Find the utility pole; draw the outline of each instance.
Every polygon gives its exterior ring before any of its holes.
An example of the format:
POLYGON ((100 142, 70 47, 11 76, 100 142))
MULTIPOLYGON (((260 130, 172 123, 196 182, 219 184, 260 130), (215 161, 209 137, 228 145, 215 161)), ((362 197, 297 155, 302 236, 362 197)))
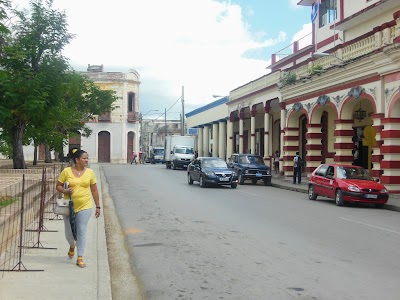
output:
POLYGON ((181 136, 184 136, 185 134, 185 122, 184 105, 184 86, 182 86, 182 94, 181 98, 182 106, 182 115, 181 120, 182 118, 181 131, 181 136))
POLYGON ((167 129, 166 114, 167 110, 165 107, 164 122, 165 127, 164 125, 165 129, 165 139, 164 139, 166 142, 167 133, 167 129))

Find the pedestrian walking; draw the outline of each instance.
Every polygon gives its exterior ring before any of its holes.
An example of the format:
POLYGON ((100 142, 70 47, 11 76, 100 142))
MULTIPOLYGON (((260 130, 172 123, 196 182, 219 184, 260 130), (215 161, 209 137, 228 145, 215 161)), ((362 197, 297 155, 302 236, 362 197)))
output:
POLYGON ((139 164, 143 164, 143 152, 141 151, 139 151, 139 164))
POLYGON ((85 248, 87 226, 92 213, 93 203, 92 196, 96 206, 95 214, 96 218, 100 216, 100 208, 99 195, 96 182, 97 182, 94 171, 87 167, 89 161, 87 152, 82 150, 73 149, 71 155, 74 165, 66 168, 60 174, 56 186, 57 191, 64 194, 64 197, 72 200, 74 213, 69 216, 63 216, 65 229, 65 236, 70 246, 68 253, 69 258, 73 258, 75 254, 75 240, 71 224, 75 224, 76 228, 77 265, 82 268, 86 267, 83 257, 85 248), (64 188, 65 182, 68 182, 68 188, 64 188), (70 218, 75 218, 75 220, 70 220, 70 218))
POLYGON ((277 149, 274 155, 274 160, 273 162, 276 176, 278 173, 279 175, 279 153, 277 149))
POLYGON ((134 164, 133 163, 137 164, 137 159, 136 161, 137 155, 135 151, 134 150, 131 157, 131 161, 130 164, 134 164))
POLYGON ((302 160, 300 156, 299 157, 299 152, 296 152, 296 155, 293 160, 294 164, 293 180, 293 184, 296 184, 296 177, 299 185, 300 183, 301 185, 301 176, 302 160))

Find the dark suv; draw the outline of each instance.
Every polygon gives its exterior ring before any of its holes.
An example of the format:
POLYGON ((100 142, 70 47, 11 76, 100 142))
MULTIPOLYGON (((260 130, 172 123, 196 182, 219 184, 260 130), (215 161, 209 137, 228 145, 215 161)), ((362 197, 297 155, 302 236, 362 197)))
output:
POLYGON ((264 185, 271 185, 271 180, 272 176, 270 167, 266 166, 264 162, 263 157, 259 155, 249 154, 232 154, 228 161, 228 166, 236 171, 238 175, 238 180, 240 184, 244 184, 244 180, 251 180, 253 184, 256 184, 258 180, 263 180, 264 185))

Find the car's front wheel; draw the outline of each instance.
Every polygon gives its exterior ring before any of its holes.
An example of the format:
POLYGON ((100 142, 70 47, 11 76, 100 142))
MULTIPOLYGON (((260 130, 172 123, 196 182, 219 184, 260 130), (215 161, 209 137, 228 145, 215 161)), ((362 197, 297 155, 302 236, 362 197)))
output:
POLYGON ((191 177, 190 173, 188 173, 188 184, 191 185, 193 184, 193 179, 191 177))
POLYGON ((336 205, 341 206, 343 206, 345 203, 343 199, 343 195, 341 190, 337 190, 335 196, 335 201, 336 205))
POLYGON ((203 179, 203 177, 201 174, 199 181, 200 188, 201 187, 203 188, 206 187, 206 185, 203 179))
POLYGON ((314 186, 312 185, 310 185, 308 191, 308 195, 310 200, 316 200, 317 196, 315 193, 314 188, 314 186))
POLYGON ((264 185, 267 186, 271 186, 271 178, 268 178, 264 180, 264 185))
POLYGON ((240 173, 239 176, 239 184, 243 185, 245 180, 245 179, 242 173, 240 173))

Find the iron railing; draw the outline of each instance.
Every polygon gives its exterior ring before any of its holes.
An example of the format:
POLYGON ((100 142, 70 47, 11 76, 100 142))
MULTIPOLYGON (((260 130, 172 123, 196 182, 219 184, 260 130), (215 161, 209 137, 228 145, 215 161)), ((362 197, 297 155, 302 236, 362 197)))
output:
POLYGON ((44 166, 40 169, 16 170, 8 170, 8 174, 1 173, 2 178, 2 183, 0 187, 0 270, 3 276, 5 271, 40 271, 38 270, 28 270, 23 264, 23 256, 29 249, 36 248, 44 248, 40 241, 41 232, 48 231, 44 225, 44 220, 58 219, 58 216, 54 215, 52 211, 58 193, 55 188, 56 182, 60 173, 64 166, 62 163, 58 165, 44 166))

